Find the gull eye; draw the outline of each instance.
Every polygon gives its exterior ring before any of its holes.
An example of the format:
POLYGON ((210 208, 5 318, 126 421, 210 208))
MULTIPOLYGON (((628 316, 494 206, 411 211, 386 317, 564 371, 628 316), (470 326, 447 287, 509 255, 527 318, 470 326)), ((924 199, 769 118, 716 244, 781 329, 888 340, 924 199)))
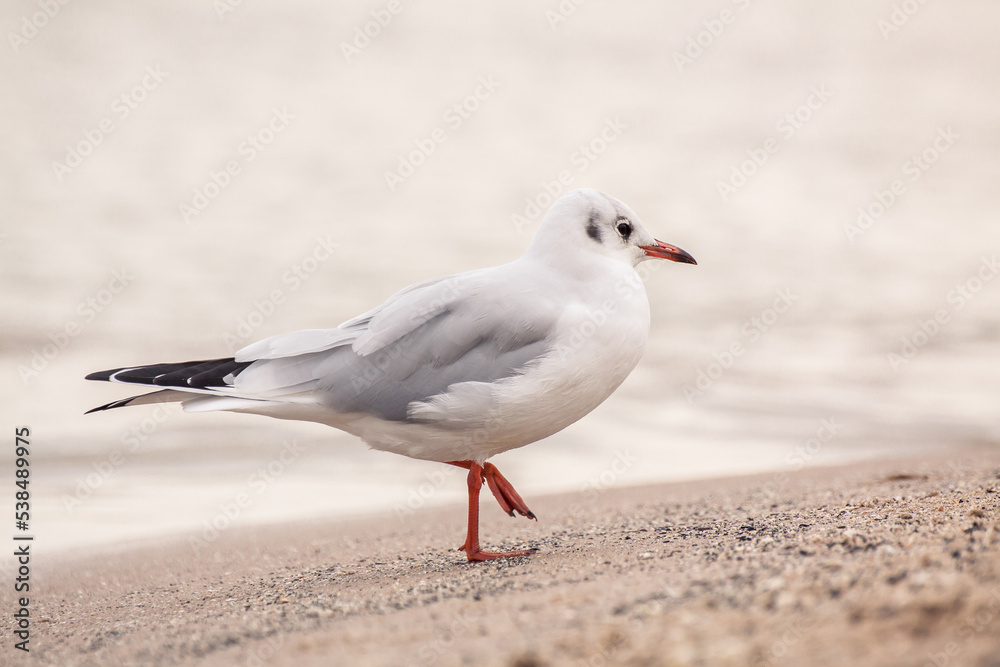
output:
POLYGON ((616 229, 619 234, 627 241, 632 231, 632 225, 628 221, 622 220, 616 225, 616 229))

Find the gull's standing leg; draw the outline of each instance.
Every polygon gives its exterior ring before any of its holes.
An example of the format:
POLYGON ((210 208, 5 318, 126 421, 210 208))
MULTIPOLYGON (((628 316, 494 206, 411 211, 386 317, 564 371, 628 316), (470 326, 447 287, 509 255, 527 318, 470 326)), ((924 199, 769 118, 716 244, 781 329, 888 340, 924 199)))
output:
POLYGON ((536 518, 526 507, 520 497, 506 479, 503 478, 492 464, 486 463, 487 469, 472 461, 456 461, 449 463, 469 470, 468 480, 469 498, 468 529, 466 541, 460 549, 466 552, 468 560, 472 562, 508 557, 517 557, 530 555, 536 551, 535 549, 509 551, 505 552, 489 552, 481 550, 479 543, 478 527, 479 519, 479 497, 484 479, 484 470, 491 471, 486 473, 486 479, 502 507, 513 517, 512 506, 527 517, 536 518), (498 476, 504 488, 492 478, 498 476))

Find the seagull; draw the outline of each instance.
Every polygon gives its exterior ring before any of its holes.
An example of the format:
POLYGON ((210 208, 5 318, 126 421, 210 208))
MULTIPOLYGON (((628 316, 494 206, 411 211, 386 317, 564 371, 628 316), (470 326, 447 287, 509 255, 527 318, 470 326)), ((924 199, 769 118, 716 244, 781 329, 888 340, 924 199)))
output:
POLYGON ((505 513, 538 520, 512 485, 488 459, 500 453, 544 439, 582 418, 609 397, 639 363, 649 331, 649 303, 636 266, 652 257, 696 265, 695 258, 680 248, 654 239, 628 205, 595 189, 578 189, 561 196, 546 213, 523 256, 507 264, 426 280, 401 290, 379 306, 334 328, 302 330, 274 336, 251 344, 228 358, 126 367, 92 373, 85 379, 154 386, 159 390, 108 403, 87 412, 161 402, 180 402, 185 412, 231 411, 322 423, 357 436, 374 449, 468 469, 468 530, 462 549, 470 562, 531 555, 536 549, 485 552, 479 542, 479 497, 484 481, 505 513))

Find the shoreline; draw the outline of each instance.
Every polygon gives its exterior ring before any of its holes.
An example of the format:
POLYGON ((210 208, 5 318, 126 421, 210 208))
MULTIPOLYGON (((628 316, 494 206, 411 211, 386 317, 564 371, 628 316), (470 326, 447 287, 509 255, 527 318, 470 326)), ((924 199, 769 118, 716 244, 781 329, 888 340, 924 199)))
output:
MULTIPOLYGON (((540 552, 529 558, 469 565, 455 548, 464 537, 465 507, 451 505, 422 509, 403 519, 387 516, 233 528, 199 551, 181 537, 100 553, 38 554, 33 560, 33 620, 30 658, 8 645, 0 649, 15 664, 182 664, 186 665, 455 664, 522 665, 601 664, 933 664, 932 656, 953 664, 991 664, 1000 625, 1000 449, 958 447, 953 454, 874 461, 794 472, 777 485, 775 473, 607 490, 589 498, 577 493, 527 499, 540 522, 504 517, 487 494, 482 501, 482 539, 488 548, 538 547, 540 552)), ((10 617, 3 618, 4 634, 11 636, 10 617)))
MULTIPOLYGON (((202 515, 198 530, 215 518, 227 524, 223 532, 236 528, 260 528, 304 520, 295 513, 302 502, 303 494, 285 496, 272 502, 265 516, 252 516, 242 507, 238 518, 226 522, 222 502, 208 498, 218 487, 202 485, 194 489, 182 483, 183 474, 174 469, 165 473, 161 467, 179 456, 172 452, 159 452, 154 459, 141 461, 141 466, 128 473, 145 487, 141 497, 128 489, 102 489, 97 516, 90 496, 77 498, 91 510, 86 516, 52 511, 58 521, 37 521, 37 533, 47 535, 47 554, 102 554, 185 540, 199 533, 186 518, 202 515), (181 493, 181 505, 144 508, 155 504, 153 499, 181 493), (115 493, 132 495, 137 501, 133 510, 123 512, 121 498, 113 499, 115 493), (108 522, 98 521, 100 512, 114 517, 108 522), (206 507, 215 514, 207 516, 206 507)), ((309 515, 305 520, 318 522, 381 521, 406 511, 407 517, 428 509, 465 508, 465 476, 445 468, 442 476, 437 466, 417 475, 408 469, 409 479, 397 468, 392 481, 380 478, 361 462, 354 461, 354 479, 363 479, 363 489, 352 483, 348 492, 338 486, 344 475, 326 480, 328 458, 313 462, 324 469, 303 474, 302 468, 282 472, 283 483, 298 473, 297 481, 317 487, 309 497, 309 515), (357 506, 355 492, 365 493, 369 503, 357 506), (319 496, 321 479, 334 493, 319 496), (396 494, 394 503, 383 499, 408 487, 409 495, 396 494), (429 481, 435 487, 426 493, 421 487, 429 481)), ((728 461, 720 472, 711 476, 701 474, 663 479, 618 480, 619 470, 614 467, 623 455, 620 449, 612 462, 574 488, 540 490, 522 481, 526 473, 561 465, 559 457, 550 453, 540 456, 533 468, 514 469, 518 489, 525 497, 596 495, 613 488, 617 490, 768 476, 775 481, 806 469, 833 469, 867 462, 908 458, 897 448, 882 448, 871 452, 841 451, 825 462, 797 459, 795 463, 783 463, 762 467, 728 461)), ((63 493, 40 498, 39 504, 49 509, 64 508, 72 474, 92 457, 84 456, 70 467, 63 459, 38 461, 50 471, 54 487, 63 488, 63 493)), ((924 445, 908 456, 937 456, 942 450, 924 445)), ((242 489, 251 497, 250 509, 258 509, 259 490, 248 486, 242 489)), ((260 464, 248 463, 248 470, 257 469, 270 460, 257 454, 260 464)), ((231 502, 240 489, 234 488, 226 495, 231 502)), ((623 469, 632 465, 632 460, 622 460, 623 469)), ((0 560, 0 568, 10 565, 0 560)))

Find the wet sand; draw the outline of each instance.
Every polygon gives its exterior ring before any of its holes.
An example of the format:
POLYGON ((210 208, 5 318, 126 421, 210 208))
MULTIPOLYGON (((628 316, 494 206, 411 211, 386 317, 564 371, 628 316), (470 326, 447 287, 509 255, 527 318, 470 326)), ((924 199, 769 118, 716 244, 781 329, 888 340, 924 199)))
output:
MULTIPOLYGON (((35 557, 31 658, 3 646, 4 664, 111 665, 521 665, 997 665, 1000 660, 1000 451, 955 448, 951 455, 865 463, 845 467, 527 499, 540 522, 505 518, 487 494, 483 498, 483 535, 486 548, 537 547, 537 556, 473 565, 454 549, 463 539, 464 508, 456 505, 417 511, 412 516, 232 529, 207 546, 179 538, 101 553, 35 557)), ((11 637, 10 616, 3 615, 3 637, 11 637)))

